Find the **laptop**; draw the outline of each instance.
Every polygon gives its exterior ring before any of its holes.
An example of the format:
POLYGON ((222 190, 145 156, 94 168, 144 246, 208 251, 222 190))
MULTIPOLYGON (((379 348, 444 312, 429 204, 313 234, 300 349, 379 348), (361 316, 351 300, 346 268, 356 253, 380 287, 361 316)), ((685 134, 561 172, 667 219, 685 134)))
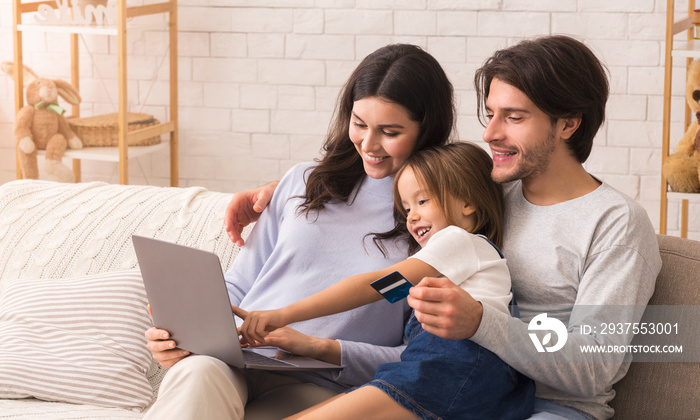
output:
POLYGON ((178 347, 194 354, 208 355, 219 359, 230 365, 241 368, 281 371, 342 370, 341 366, 306 357, 298 356, 276 348, 258 348, 254 351, 241 347, 235 318, 231 306, 219 258, 214 253, 133 234, 132 239, 152 313, 155 326, 168 331, 178 347))

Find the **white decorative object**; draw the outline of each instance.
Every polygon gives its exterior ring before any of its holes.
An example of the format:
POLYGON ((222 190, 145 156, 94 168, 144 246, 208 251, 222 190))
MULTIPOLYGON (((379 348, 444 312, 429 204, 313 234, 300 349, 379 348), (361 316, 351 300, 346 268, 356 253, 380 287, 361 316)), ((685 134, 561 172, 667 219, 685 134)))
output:
POLYGON ((46 4, 39 5, 35 19, 39 24, 56 25, 89 25, 93 23, 100 25, 115 25, 117 21, 117 4, 113 1, 109 2, 107 6, 100 4, 96 6, 89 4, 82 6, 78 0, 55 0, 56 8, 46 4))

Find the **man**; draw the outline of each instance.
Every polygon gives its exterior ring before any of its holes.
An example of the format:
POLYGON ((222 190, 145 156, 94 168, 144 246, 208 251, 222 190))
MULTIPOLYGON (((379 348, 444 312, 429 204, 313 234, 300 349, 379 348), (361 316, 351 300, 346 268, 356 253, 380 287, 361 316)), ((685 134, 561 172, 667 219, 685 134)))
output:
MULTIPOLYGON (((655 280, 661 266, 656 237, 645 211, 636 203, 586 172, 583 165, 590 153, 594 137, 604 119, 609 86, 603 65, 583 43, 566 36, 549 36, 523 42, 495 53, 475 74, 480 119, 487 122, 483 136, 493 152, 493 179, 506 184, 506 201, 504 251, 512 277, 513 292, 522 318, 510 317, 474 300, 470 295, 445 278, 427 278, 411 290, 408 301, 426 331, 445 338, 459 339, 468 338, 497 354, 512 367, 536 380, 537 388, 534 419, 575 419, 610 418, 614 412, 607 404, 614 396, 611 386, 626 374, 629 364, 622 355, 582 354, 582 345, 628 345, 632 334, 583 334, 581 329, 607 322, 637 322, 654 289, 655 280), (556 326, 547 331, 539 322, 544 321, 556 326), (565 331, 555 329, 560 321, 565 331), (558 339, 548 341, 554 331, 558 339)), ((262 210, 275 186, 271 185, 236 197, 227 211, 226 227, 233 240, 241 243, 240 228, 255 218, 254 212, 232 214, 238 199, 246 202, 245 208, 262 210)))
POLYGON ((410 292, 409 303, 427 331, 446 338, 469 338, 497 354, 515 369, 537 381, 536 419, 585 418, 610 418, 614 412, 607 404, 614 396, 611 386, 625 375, 629 365, 618 355, 582 354, 580 346, 602 344, 627 345, 631 340, 632 334, 583 335, 581 328, 607 322, 636 322, 652 294, 661 263, 655 234, 646 214, 639 205, 586 172, 582 165, 590 153, 594 136, 603 121, 609 86, 603 67, 586 45, 569 37, 551 36, 523 42, 494 54, 476 73, 475 82, 480 105, 480 116, 487 120, 483 138, 491 147, 494 163, 492 179, 505 183, 506 216, 503 252, 508 260, 515 297, 522 315, 521 319, 505 316, 478 302, 445 279, 426 279, 410 292), (533 330, 530 320, 544 312, 566 324, 568 339, 559 350, 543 354, 530 334, 533 330))

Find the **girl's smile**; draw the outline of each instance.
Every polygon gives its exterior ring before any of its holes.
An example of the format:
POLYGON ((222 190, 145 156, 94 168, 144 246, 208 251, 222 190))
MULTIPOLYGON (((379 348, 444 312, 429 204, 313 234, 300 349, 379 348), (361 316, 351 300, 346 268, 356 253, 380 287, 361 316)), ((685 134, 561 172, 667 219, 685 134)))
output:
POLYGON ((456 225, 468 231, 472 229, 474 222, 473 207, 452 197, 447 197, 449 210, 458 219, 450 222, 441 204, 429 194, 422 186, 411 167, 406 167, 402 171, 397 183, 397 187, 406 216, 406 228, 421 247, 425 246, 434 234, 450 225, 456 225))

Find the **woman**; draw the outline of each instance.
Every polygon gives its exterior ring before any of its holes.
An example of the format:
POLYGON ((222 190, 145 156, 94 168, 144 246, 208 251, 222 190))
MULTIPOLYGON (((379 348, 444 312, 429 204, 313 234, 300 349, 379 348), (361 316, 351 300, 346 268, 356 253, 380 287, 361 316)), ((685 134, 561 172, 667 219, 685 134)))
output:
MULTIPOLYGON (((390 231, 395 227, 393 211, 392 176, 415 151, 446 143, 454 127, 453 89, 443 70, 434 58, 416 46, 400 44, 383 47, 366 57, 352 74, 341 92, 320 161, 296 166, 289 171, 280 183, 267 211, 263 213, 243 250, 226 276, 232 305, 258 310, 283 306, 331 285, 334 281, 364 271, 378 269, 407 258, 408 250, 399 230, 378 236, 373 233, 390 231)), ((402 329, 409 313, 407 304, 393 305, 379 302, 345 314, 294 324, 295 329, 283 328, 266 337, 265 343, 299 354, 342 364, 346 367, 340 374, 302 373, 289 376, 260 371, 241 371, 230 368, 218 360, 203 356, 190 357, 173 342, 166 331, 155 329, 147 330, 148 348, 163 366, 173 366, 161 385, 159 398, 145 418, 242 418, 245 409, 246 418, 280 418, 305 408, 347 388, 369 381, 379 365, 398 360, 403 347, 402 329), (274 411, 261 415, 256 410, 260 406, 274 411), (275 395, 289 398, 281 402, 275 395)))

